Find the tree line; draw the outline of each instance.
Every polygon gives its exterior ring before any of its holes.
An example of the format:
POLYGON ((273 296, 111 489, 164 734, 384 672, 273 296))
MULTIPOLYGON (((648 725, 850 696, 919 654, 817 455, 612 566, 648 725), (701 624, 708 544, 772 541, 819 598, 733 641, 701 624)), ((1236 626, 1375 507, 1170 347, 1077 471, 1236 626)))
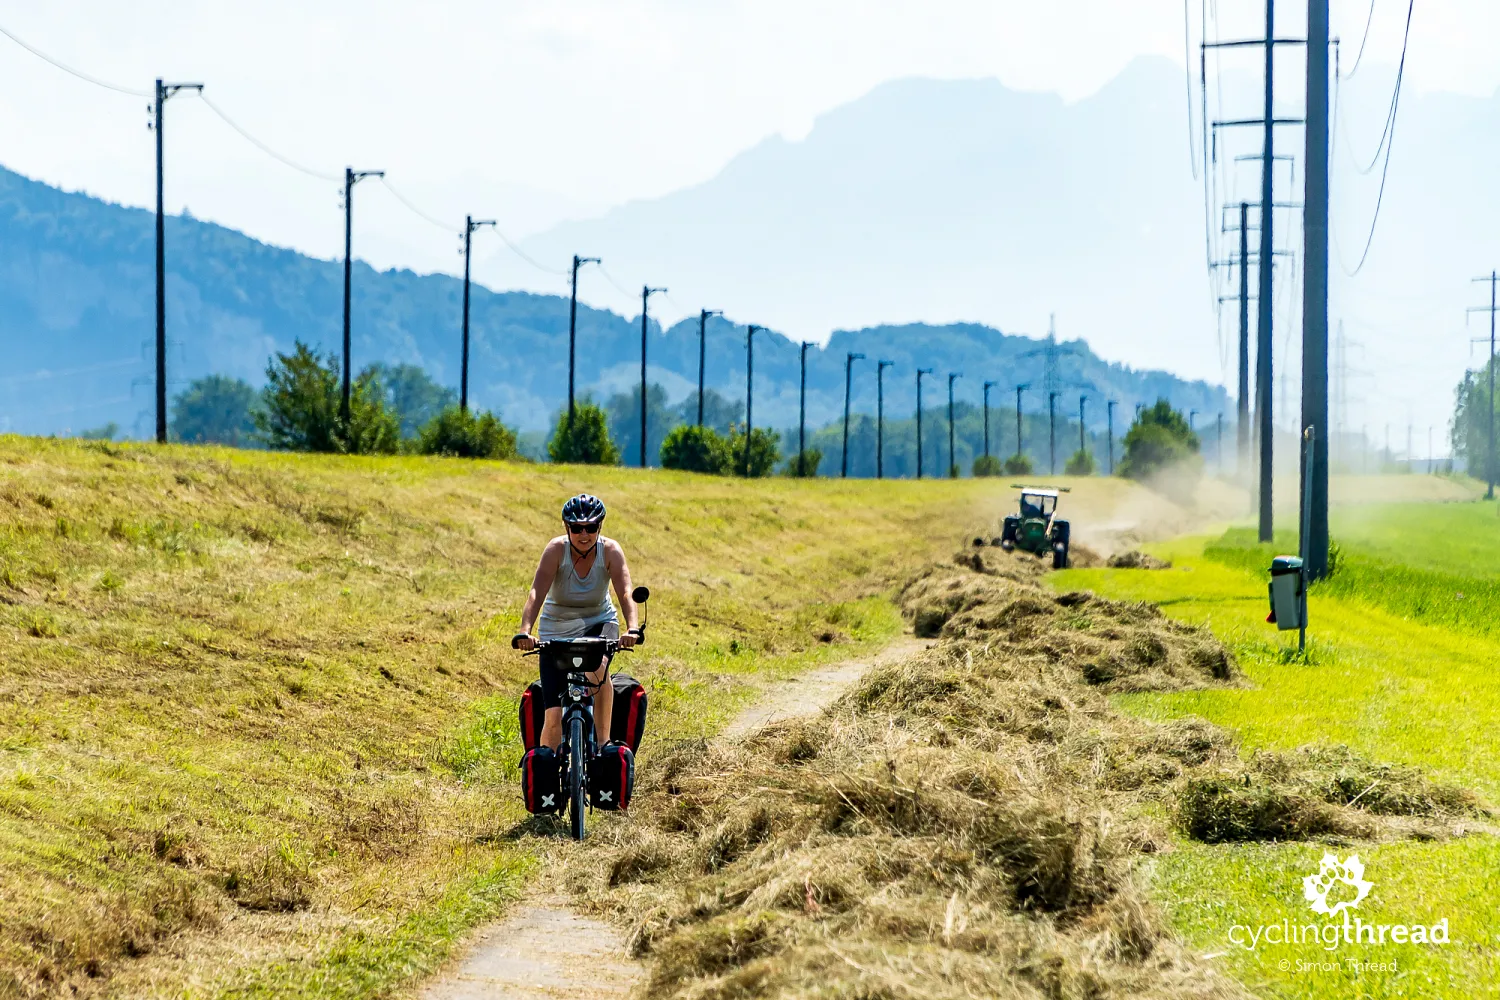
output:
MULTIPOLYGON (((176 441, 352 455, 408 453, 526 461, 515 432, 492 413, 459 407, 456 392, 433 381, 422 368, 411 364, 367 366, 352 382, 348 418, 341 413, 339 360, 298 342, 291 352, 274 354, 267 365, 265 386, 258 391, 243 380, 214 374, 197 379, 172 401, 171 430, 176 441)), ((744 428, 744 404, 707 389, 700 427, 696 392, 673 405, 659 384, 647 387, 647 461, 668 468, 713 474, 757 477, 778 473, 801 477, 835 474, 842 468, 843 421, 807 429, 805 450, 797 451, 797 429, 744 428)), ((922 473, 935 477, 1019 475, 1037 472, 1036 452, 1063 460, 1066 475, 1095 475, 1108 446, 1103 436, 1063 420, 1055 427, 1041 414, 1024 415, 1021 448, 1015 449, 1015 423, 1010 411, 994 408, 990 415, 990 454, 980 453, 985 434, 982 411, 969 403, 954 407, 954 454, 949 454, 946 409, 924 410, 922 473)), ((580 464, 635 464, 640 454, 641 389, 637 387, 601 402, 585 394, 572 411, 558 412, 542 453, 530 457, 580 464)), ((1201 467, 1200 440, 1181 413, 1162 400, 1140 412, 1118 441, 1117 473, 1143 479, 1165 465, 1201 467)), ((881 473, 894 478, 915 476, 916 419, 904 418, 884 421, 881 473)), ((868 477, 876 474, 876 425, 869 415, 852 415, 849 428, 850 475, 868 477)))

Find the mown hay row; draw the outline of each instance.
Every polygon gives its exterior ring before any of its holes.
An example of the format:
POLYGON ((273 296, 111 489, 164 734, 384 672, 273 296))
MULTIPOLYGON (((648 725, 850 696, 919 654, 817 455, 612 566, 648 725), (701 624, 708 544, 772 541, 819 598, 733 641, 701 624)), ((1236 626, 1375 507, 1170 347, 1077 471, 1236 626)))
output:
POLYGON ((563 849, 571 886, 587 907, 633 923, 632 947, 651 962, 651 998, 810 997, 1239 997, 1243 990, 1184 952, 1134 882, 1133 867, 1140 857, 1171 847, 1163 815, 1202 839, 1379 834, 1385 808, 1440 826, 1479 808, 1470 797, 1402 770, 1375 766, 1344 749, 1241 758, 1231 735, 1198 719, 1156 725, 1117 712, 1108 693, 1244 684, 1231 655, 1205 631, 1169 621, 1153 607, 1041 590, 1034 561, 977 549, 921 573, 900 594, 908 618, 939 641, 907 662, 875 670, 821 717, 785 722, 736 741, 673 743, 642 760, 638 795, 627 822, 603 825, 582 847, 563 849), (1400 787, 1372 803, 1365 778, 1400 787))

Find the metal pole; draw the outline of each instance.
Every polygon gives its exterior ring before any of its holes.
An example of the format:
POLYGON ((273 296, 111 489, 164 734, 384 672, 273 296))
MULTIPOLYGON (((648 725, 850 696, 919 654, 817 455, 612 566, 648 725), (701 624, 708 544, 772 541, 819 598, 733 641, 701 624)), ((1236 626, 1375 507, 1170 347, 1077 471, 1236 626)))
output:
POLYGON ((572 263, 569 326, 568 411, 568 426, 571 428, 575 413, 576 330, 577 296, 577 282, 579 269, 582 264, 591 262, 598 263, 601 259, 582 257, 574 254, 572 263))
POLYGON ((999 383, 987 380, 983 385, 984 450, 984 455, 987 459, 990 454, 990 443, 989 398, 989 390, 999 383))
POLYGON ((1266 0, 1264 104, 1264 124, 1258 266, 1259 270, 1257 369, 1257 420, 1260 438, 1259 501, 1259 541, 1272 541, 1273 527, 1272 494, 1274 428, 1271 407, 1273 373, 1271 356, 1274 304, 1272 278, 1274 211, 1274 121, 1273 117, 1274 79, 1274 0, 1266 0))
POLYGON ((1108 454, 1108 474, 1112 476, 1114 472, 1113 424, 1113 415, 1114 409, 1117 404, 1115 400, 1107 400, 1108 454))
POLYGON ((1328 280, 1329 170, 1329 0, 1308 0, 1304 201, 1304 278, 1301 424, 1309 430, 1309 454, 1303 472, 1309 507, 1305 528, 1309 551, 1304 567, 1310 581, 1327 576, 1329 539, 1328 508, 1329 448, 1317 449, 1310 443, 1318 439, 1332 441, 1328 425, 1328 280))
POLYGON ((1030 386, 1025 384, 1016 386, 1016 454, 1018 461, 1022 453, 1022 393, 1030 386))
POLYGON ((848 352, 846 356, 846 388, 843 423, 843 438, 841 460, 841 478, 846 478, 848 465, 847 459, 848 437, 850 410, 850 397, 852 381, 852 362, 857 359, 864 359, 863 353, 848 352))
POLYGON ((1055 401, 1060 393, 1054 392, 1049 392, 1049 475, 1055 475, 1055 401))
POLYGON ((1085 395, 1080 395, 1080 452, 1084 451, 1086 447, 1085 426, 1085 405, 1088 397, 1085 395))
POLYGON ((1250 463, 1250 449, 1251 427, 1250 421, 1249 354, 1249 273, 1248 224, 1249 202, 1241 202, 1240 206, 1239 359, 1237 412, 1237 471, 1242 482, 1246 481, 1250 463))
POLYGON ((1497 465, 1496 441, 1495 394, 1496 314, 1497 301, 1496 296, 1497 281, 1500 281, 1500 274, 1492 270, 1491 281, 1490 328, 1490 356, 1488 370, 1489 391, 1487 420, 1489 437, 1489 460, 1487 464, 1487 488, 1486 499, 1493 499, 1497 465))
MULTIPOLYGON (((1300 554, 1302 561, 1299 630, 1299 653, 1305 650, 1308 611, 1307 604, 1307 586, 1311 579, 1307 567, 1312 554, 1312 531, 1302 529, 1300 554)), ((1304 440, 1302 464, 1305 468, 1315 461, 1316 429, 1310 426, 1304 430, 1304 440)), ((1304 475, 1303 480, 1304 485, 1301 512, 1304 525, 1313 515, 1313 504, 1312 477, 1304 475)))

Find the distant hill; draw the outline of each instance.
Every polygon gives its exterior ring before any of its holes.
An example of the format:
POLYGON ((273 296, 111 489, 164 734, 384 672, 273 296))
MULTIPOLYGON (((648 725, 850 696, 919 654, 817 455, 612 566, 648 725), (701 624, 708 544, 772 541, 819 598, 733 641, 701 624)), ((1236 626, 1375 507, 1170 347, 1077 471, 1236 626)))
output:
MULTIPOLYGON (((0 429, 29 433, 74 433, 114 421, 129 435, 146 436, 152 427, 153 215, 60 190, 0 169, 0 340, 5 346, 6 369, 0 376, 0 429)), ((261 384, 269 354, 289 348, 297 337, 331 351, 341 339, 342 264, 272 247, 220 226, 184 215, 167 220, 169 373, 175 394, 191 377, 220 372, 261 384)), ((1031 382, 1026 408, 1045 412, 1046 356, 1039 341, 974 324, 909 325, 836 332, 826 347, 809 350, 807 415, 814 426, 843 412, 843 358, 848 350, 898 362, 887 374, 887 413, 912 413, 915 367, 934 367, 938 374, 923 386, 927 406, 946 399, 946 372, 964 371, 957 398, 977 403, 983 379, 1002 382, 992 397, 997 406, 1013 405, 1012 384, 1031 382)), ((566 399, 568 299, 522 292, 499 293, 477 286, 473 289, 471 393, 477 405, 495 409, 520 429, 541 429, 566 399)), ((353 285, 353 350, 356 369, 375 361, 421 364, 441 383, 457 385, 462 282, 451 277, 375 270, 356 261, 353 285)), ((1102 361, 1080 339, 1061 345, 1055 370, 1060 409, 1076 414, 1078 392, 1091 395, 1090 426, 1102 426, 1106 396, 1127 407, 1163 396, 1208 415, 1230 407, 1220 388, 1102 361)), ((603 397, 639 384, 639 319, 579 305, 578 387, 603 397)), ((798 409, 798 345, 769 331, 755 339, 755 413, 757 425, 795 426, 798 409)), ((675 400, 696 389, 697 323, 684 321, 665 331, 651 323, 650 376, 675 400)), ((745 368, 744 327, 716 317, 708 326, 707 381, 730 399, 743 399, 745 368)), ((875 389, 872 361, 855 363, 854 410, 874 413, 875 389)))

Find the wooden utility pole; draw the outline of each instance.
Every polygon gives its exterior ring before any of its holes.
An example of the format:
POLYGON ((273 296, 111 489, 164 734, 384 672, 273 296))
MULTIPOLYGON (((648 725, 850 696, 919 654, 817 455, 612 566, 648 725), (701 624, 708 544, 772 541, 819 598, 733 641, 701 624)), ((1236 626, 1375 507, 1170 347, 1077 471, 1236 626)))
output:
POLYGON ((955 448, 954 421, 954 383, 957 378, 963 377, 962 373, 948 373, 948 411, 949 463, 948 474, 949 478, 958 478, 959 472, 956 461, 955 448))
POLYGON ((846 389, 844 405, 843 426, 843 438, 841 458, 841 478, 846 478, 848 466, 847 455, 850 411, 850 398, 852 383, 852 361, 866 358, 864 353, 848 352, 846 356, 846 389))
POLYGON ((352 263, 352 196, 355 184, 368 177, 383 177, 384 171, 356 171, 346 166, 344 194, 344 205, 346 221, 345 236, 342 343, 343 355, 340 414, 346 429, 351 419, 351 287, 352 263))
POLYGON ((921 480, 923 469, 922 411, 922 375, 934 373, 932 368, 917 369, 916 375, 917 431, 917 479, 921 480))
POLYGON ((581 265, 587 263, 601 263, 600 259, 574 255, 572 259, 569 329, 568 406, 568 426, 571 431, 575 410, 576 330, 577 290, 578 271, 581 265))
MULTIPOLYGON (((722 310, 710 310, 704 309, 700 311, 699 348, 697 425, 702 428, 704 420, 705 371, 706 347, 706 320, 711 316, 722 316, 722 310)), ((803 352, 804 379, 804 397, 805 395, 805 344, 803 352)))
POLYGON ((155 99, 152 126, 155 134, 156 164, 155 267, 156 302, 155 317, 155 353, 156 441, 165 444, 168 438, 167 406, 165 296, 164 187, 163 114, 165 104, 169 98, 184 89, 203 90, 203 85, 198 83, 166 84, 159 77, 155 82, 155 99))
MULTIPOLYGON (((805 465, 805 410, 807 353, 812 344, 808 342, 802 342, 800 350, 799 414, 799 439, 798 460, 799 472, 803 477, 808 475, 805 465)), ((701 411, 701 389, 700 392, 700 427, 702 422, 701 411)))
POLYGON ((650 295, 658 293, 665 293, 668 289, 643 286, 642 293, 641 338, 641 390, 639 463, 641 468, 647 468, 648 397, 647 372, 648 307, 650 295))
POLYGON ((472 236, 476 229, 485 226, 496 226, 495 220, 475 220, 470 216, 466 216, 464 243, 464 273, 462 317, 461 381, 460 404, 461 411, 467 412, 469 371, 470 341, 470 261, 472 236))
POLYGON ((883 479, 883 373, 886 367, 894 367, 894 362, 887 360, 877 360, 877 479, 883 479))
POLYGON ((746 424, 745 431, 746 438, 744 450, 744 474, 747 479, 750 475, 750 460, 753 426, 753 337, 756 332, 765 328, 752 324, 747 327, 747 340, 746 424))

